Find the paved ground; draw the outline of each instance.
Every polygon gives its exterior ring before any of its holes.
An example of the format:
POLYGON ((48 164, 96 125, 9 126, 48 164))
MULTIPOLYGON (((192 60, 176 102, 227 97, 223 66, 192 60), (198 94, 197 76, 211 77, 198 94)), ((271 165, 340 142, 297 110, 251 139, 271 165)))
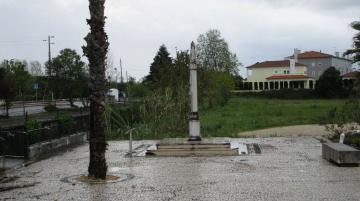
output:
POLYGON ((33 182, 39 182, 36 186, 0 192, 0 200, 89 200, 93 201, 110 200, 122 200, 126 201, 141 200, 162 200, 166 201, 173 200, 204 200, 279 201, 308 201, 312 200, 331 201, 360 201, 360 167, 339 168, 321 158, 321 144, 315 139, 311 137, 285 137, 278 138, 237 139, 239 141, 249 143, 261 143, 263 148, 263 153, 258 155, 235 156, 231 157, 204 157, 172 158, 146 158, 142 157, 128 158, 124 157, 128 145, 126 141, 116 142, 110 142, 107 158, 110 170, 134 175, 133 179, 117 183, 92 185, 82 184, 71 184, 60 181, 63 177, 79 174, 86 173, 88 162, 88 146, 84 145, 68 152, 39 162, 18 170, 12 174, 20 176, 20 178, 9 184, 33 182))
POLYGON ((312 124, 314 125, 302 125, 288 126, 271 128, 263 129, 252 131, 242 132, 238 134, 239 137, 243 136, 260 137, 278 137, 299 136, 322 136, 330 134, 325 130, 325 126, 312 124))

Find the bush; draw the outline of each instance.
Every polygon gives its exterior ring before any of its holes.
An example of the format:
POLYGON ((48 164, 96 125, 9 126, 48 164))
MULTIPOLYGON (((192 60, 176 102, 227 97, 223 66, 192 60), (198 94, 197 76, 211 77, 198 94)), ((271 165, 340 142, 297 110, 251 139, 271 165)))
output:
POLYGON ((25 127, 29 135, 29 143, 32 144, 39 142, 41 138, 41 131, 36 129, 40 129, 41 127, 41 123, 36 119, 30 119, 25 122, 25 127))
POLYGON ((315 99, 319 98, 319 97, 314 90, 310 89, 282 89, 278 90, 274 90, 255 92, 247 92, 237 93, 233 93, 233 95, 240 97, 251 97, 260 98, 279 99, 315 99))
POLYGON ((70 114, 66 113, 63 113, 57 116, 58 128, 58 133, 61 135, 65 135, 72 134, 73 132, 73 128, 74 120, 72 116, 70 114))
MULTIPOLYGON (((231 94, 230 92, 234 87, 234 81, 230 74, 223 72, 212 70, 202 69, 198 69, 198 80, 199 78, 198 87, 198 92, 199 104, 202 109, 206 109, 219 106, 224 106, 229 99, 231 94)), ((183 95, 188 96, 187 93, 183 95)))
POLYGON ((316 91, 319 96, 323 98, 343 98, 349 96, 346 92, 343 87, 343 82, 339 71, 334 67, 330 67, 320 76, 318 81, 316 83, 316 91))
POLYGON ((355 136, 350 135, 351 132, 360 129, 360 101, 356 99, 353 99, 346 102, 342 108, 333 108, 329 110, 322 123, 325 124, 326 129, 330 132, 329 138, 333 140, 338 141, 341 133, 345 133, 346 135, 344 143, 354 145, 359 147, 360 145, 359 135, 355 136))
POLYGON ((45 111, 48 112, 53 112, 57 110, 57 107, 55 105, 51 104, 47 104, 44 108, 45 111))

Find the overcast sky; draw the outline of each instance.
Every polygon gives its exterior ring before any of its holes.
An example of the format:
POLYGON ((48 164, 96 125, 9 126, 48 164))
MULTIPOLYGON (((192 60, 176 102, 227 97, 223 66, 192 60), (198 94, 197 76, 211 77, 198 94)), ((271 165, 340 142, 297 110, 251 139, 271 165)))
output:
MULTIPOLYGON (((204 0, 106 0, 106 30, 108 34, 110 45, 110 51, 115 67, 119 66, 119 58, 123 61, 124 75, 126 69, 130 75, 139 79, 148 73, 150 64, 160 45, 165 44, 173 57, 176 49, 181 50, 189 49, 191 40, 196 41, 198 35, 210 29, 219 29, 230 46, 231 51, 237 54, 240 61, 247 66, 259 61, 280 59, 291 54, 294 48, 298 48, 303 51, 312 50, 321 51, 333 54, 337 51, 342 52, 351 46, 354 32, 349 26, 352 21, 360 20, 360 0, 204 0)), ((83 39, 89 29, 85 21, 88 16, 88 0, 0 0, 0 60, 16 58, 43 62, 47 60, 47 43, 42 41, 50 34, 55 36, 52 48, 53 56, 57 55, 61 49, 72 48, 82 55, 81 46, 85 44, 83 39)))

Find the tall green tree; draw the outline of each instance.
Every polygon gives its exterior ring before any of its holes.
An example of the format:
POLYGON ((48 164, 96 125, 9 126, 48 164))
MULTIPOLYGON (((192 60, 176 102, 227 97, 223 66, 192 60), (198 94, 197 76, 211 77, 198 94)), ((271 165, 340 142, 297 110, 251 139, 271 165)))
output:
POLYGON ((324 72, 319 78, 316 84, 316 90, 319 95, 323 98, 338 98, 343 96, 344 91, 342 83, 342 79, 340 75, 340 71, 338 71, 335 67, 331 67, 324 71, 324 72))
POLYGON ((150 66, 150 71, 149 75, 145 78, 145 83, 147 83, 150 87, 154 89, 157 88, 165 88, 169 83, 170 79, 168 75, 166 75, 170 72, 173 65, 173 62, 169 52, 168 51, 165 45, 161 45, 159 49, 150 66))
POLYGON ((27 62, 18 60, 9 60, 11 61, 7 61, 6 67, 8 74, 7 73, 8 79, 10 79, 12 84, 11 88, 13 89, 14 93, 16 93, 19 98, 21 98, 26 94, 30 94, 32 89, 32 78, 30 74, 28 73, 27 68, 27 62))
POLYGON ((240 64, 237 58, 236 54, 230 52, 228 44, 225 40, 221 35, 220 31, 216 29, 212 29, 204 34, 199 35, 197 42, 198 42, 197 47, 197 63, 203 68, 218 71, 226 72, 233 75, 238 75, 238 67, 240 64))
POLYGON ((87 46, 83 47, 83 53, 87 56, 89 61, 90 81, 90 140, 89 138, 90 160, 88 170, 88 176, 97 179, 106 179, 107 167, 105 155, 107 144, 105 137, 105 121, 104 117, 105 107, 106 80, 105 75, 105 64, 107 51, 109 45, 107 35, 104 29, 105 23, 104 8, 105 0, 89 0, 90 19, 86 20, 90 27, 90 33, 85 38, 87 46))
POLYGON ((11 86, 12 86, 11 81, 9 78, 9 76, 5 67, 0 67, 0 100, 4 100, 6 113, 6 117, 9 117, 9 111, 11 104, 12 99, 14 98, 14 94, 12 89, 11 86))
POLYGON ((62 49, 59 55, 52 59, 52 70, 51 83, 51 87, 54 91, 57 96, 57 98, 62 97, 68 99, 71 106, 74 106, 74 97, 81 97, 83 88, 87 85, 87 82, 84 82, 86 77, 85 70, 85 63, 81 59, 80 55, 77 54, 75 50, 69 49, 62 49))

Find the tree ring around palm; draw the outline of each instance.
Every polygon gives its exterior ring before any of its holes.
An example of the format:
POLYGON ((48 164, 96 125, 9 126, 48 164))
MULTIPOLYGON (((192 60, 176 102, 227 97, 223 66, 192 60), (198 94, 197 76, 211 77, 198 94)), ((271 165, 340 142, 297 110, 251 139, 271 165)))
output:
POLYGON ((121 182, 126 181, 131 179, 135 177, 134 176, 130 174, 120 173, 115 173, 107 175, 105 180, 100 179, 96 179, 92 177, 87 177, 89 176, 84 174, 80 175, 75 175, 63 178, 63 179, 60 180, 63 182, 69 183, 73 185, 80 184, 103 184, 121 182))

